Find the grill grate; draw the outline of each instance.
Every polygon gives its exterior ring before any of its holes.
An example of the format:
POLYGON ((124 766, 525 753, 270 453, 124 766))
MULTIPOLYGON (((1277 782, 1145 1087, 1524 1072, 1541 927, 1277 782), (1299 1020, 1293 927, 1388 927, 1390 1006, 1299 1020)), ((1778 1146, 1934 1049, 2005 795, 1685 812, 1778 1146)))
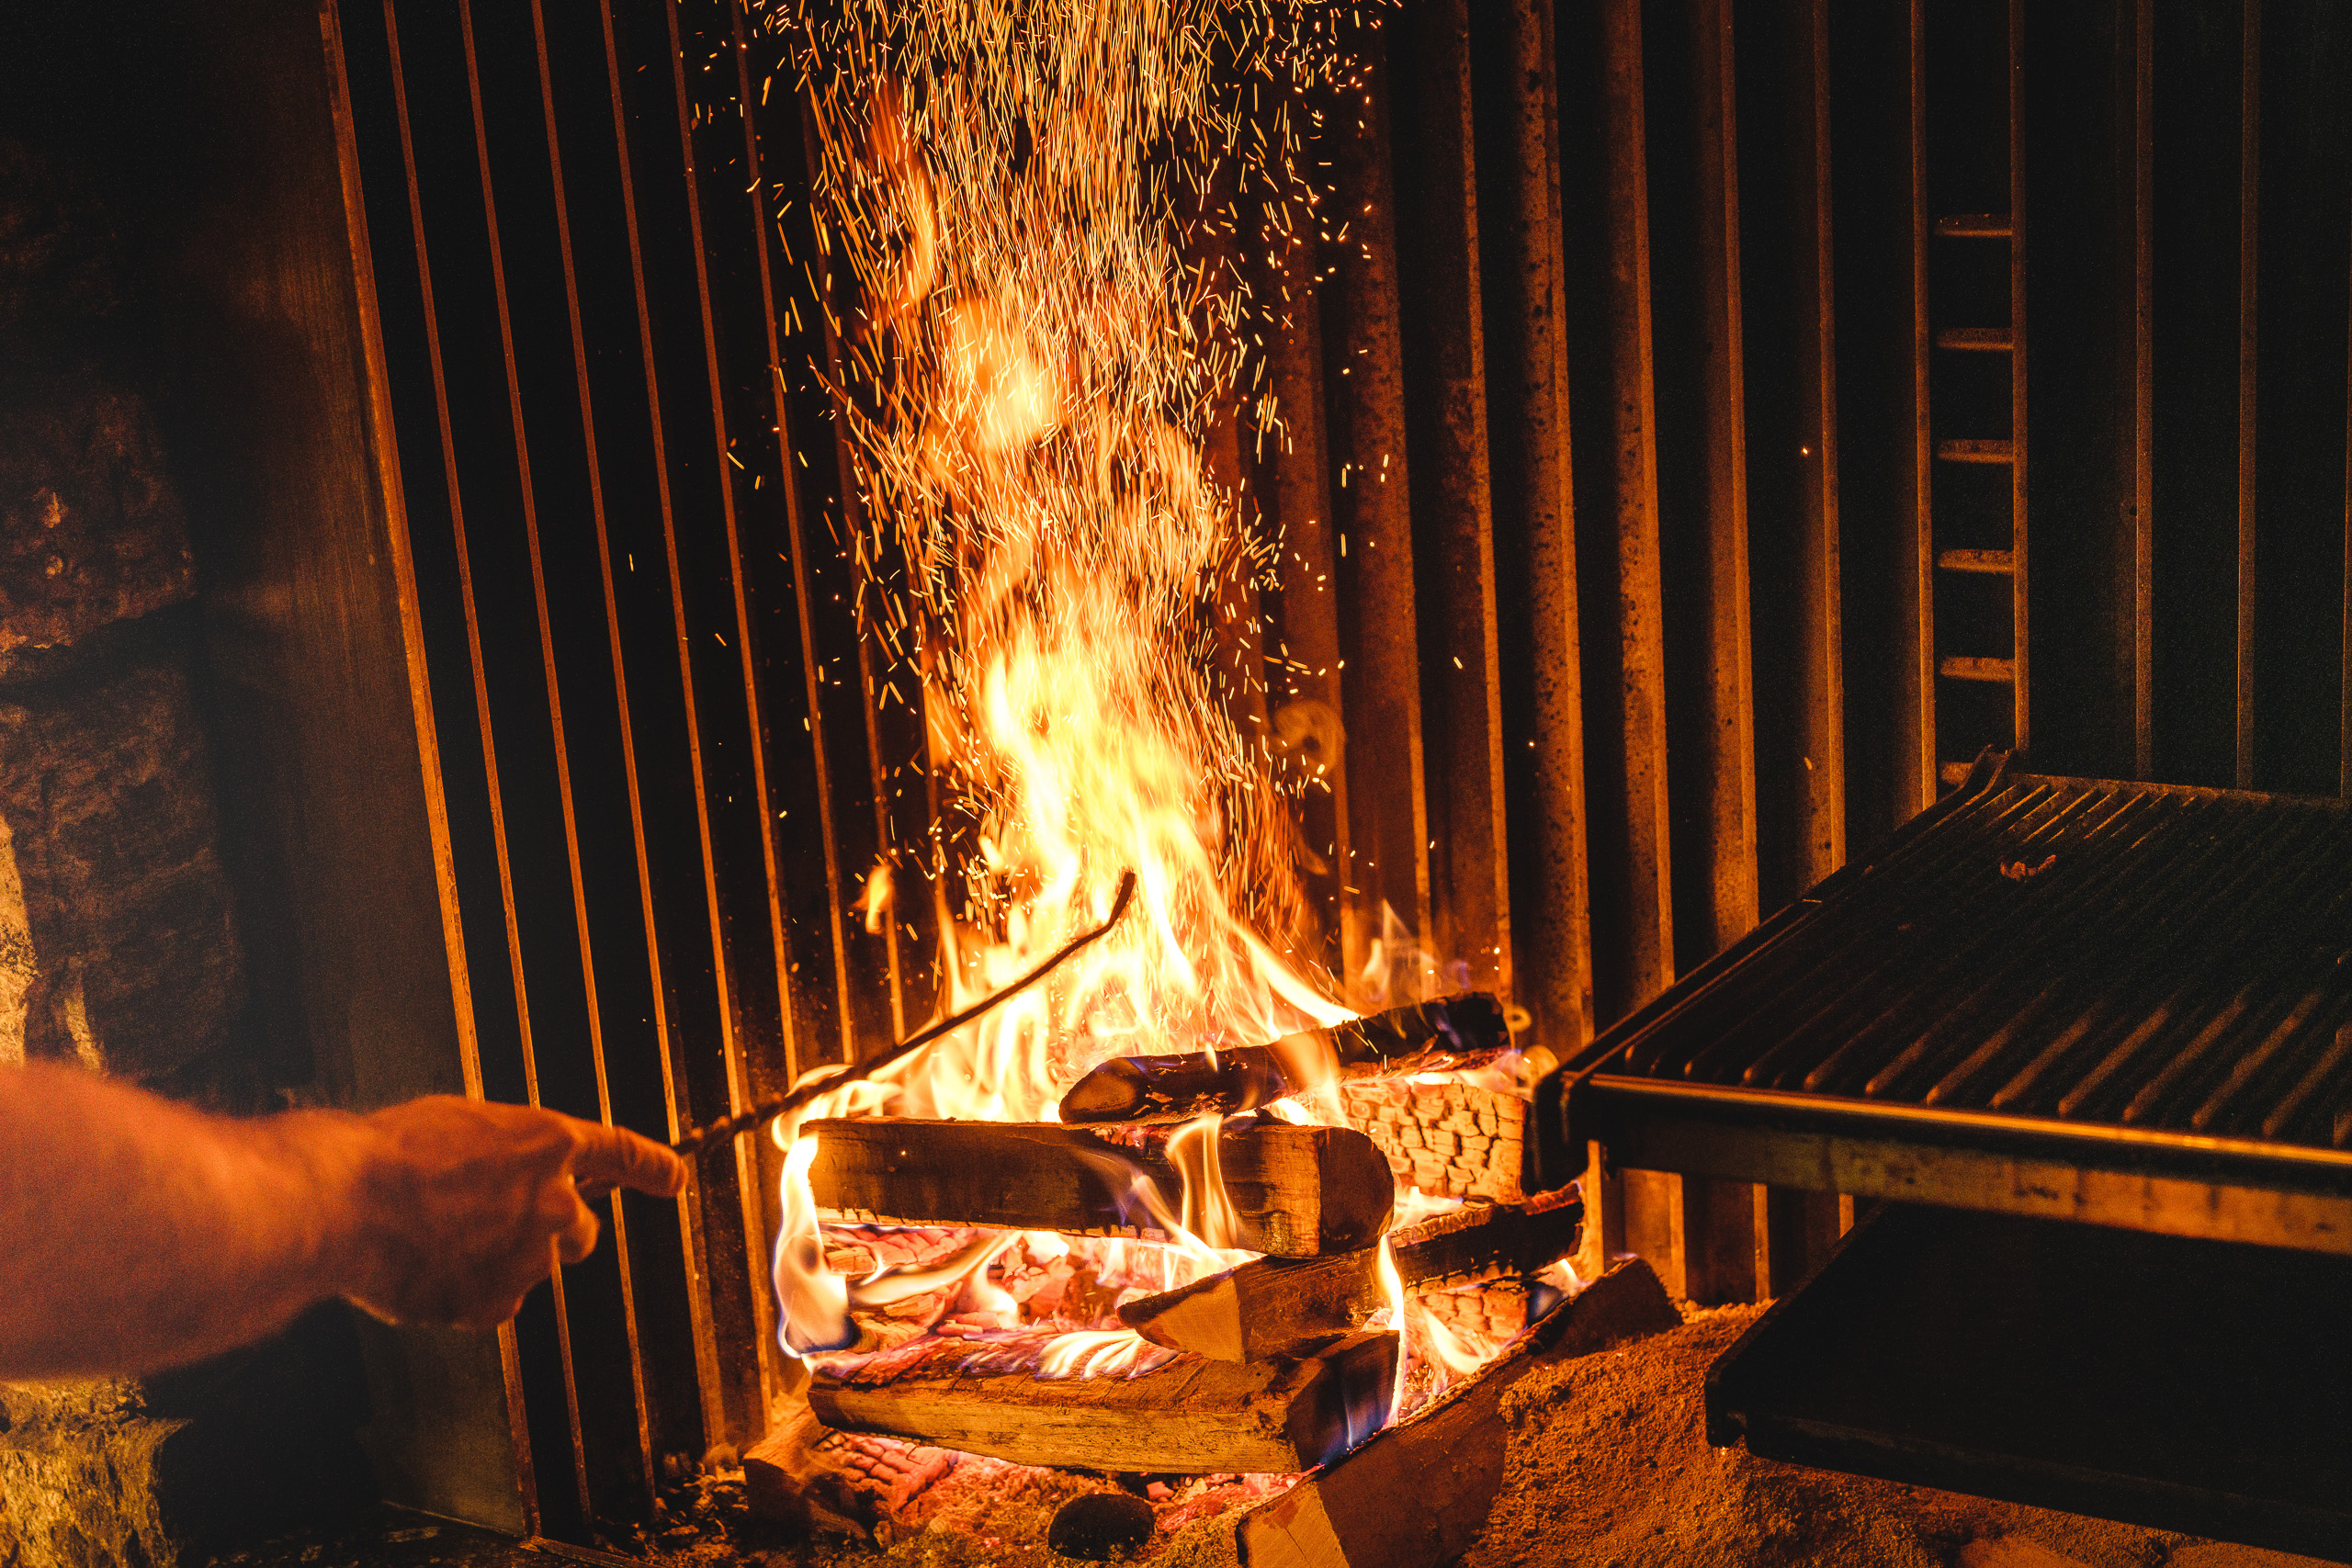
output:
MULTIPOLYGON (((2265 1188, 2351 1192, 2352 1103, 2352 817, 2339 802, 2167 786, 2003 773, 1988 764, 1966 788, 1606 1036, 1578 1063, 1567 1098, 1573 1137, 1596 1136, 1631 1164, 1638 1148, 1660 1154, 1659 1122, 1698 1116, 1757 1133, 1721 1156, 1682 1154, 1664 1168, 1782 1179, 1794 1145, 1834 1135, 1911 1150, 2037 1152, 2045 1165, 2141 1170, 2265 1188)), ((1897 1157, 1894 1168, 1838 1176, 1848 1191, 1952 1199, 1951 1181, 1897 1157)), ((2009 1194, 1979 1168, 1975 1206, 2064 1210, 2060 1194, 2009 1194)), ((2270 1235, 2338 1249, 2324 1237, 2270 1235)), ((2177 1218, 2148 1228, 2195 1230, 2177 1218)))

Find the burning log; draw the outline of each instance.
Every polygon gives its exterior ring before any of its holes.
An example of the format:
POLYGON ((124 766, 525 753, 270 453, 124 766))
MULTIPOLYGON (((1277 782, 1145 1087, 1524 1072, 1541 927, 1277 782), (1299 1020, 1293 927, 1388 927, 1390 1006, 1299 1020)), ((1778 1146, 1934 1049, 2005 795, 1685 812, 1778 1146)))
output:
MULTIPOLYGON (((1160 1214, 1181 1214, 1186 1188, 1159 1139, 1140 1149, 1075 1126, 887 1119, 820 1121, 803 1130, 819 1143, 808 1178, 819 1206, 862 1222, 967 1224, 1090 1235, 1165 1235, 1160 1214)), ((1226 1128, 1216 1141, 1216 1162, 1231 1213, 1228 1224, 1192 1227, 1213 1244, 1286 1257, 1312 1257, 1368 1247, 1386 1230, 1395 1192, 1387 1163, 1367 1137, 1351 1130, 1267 1122, 1226 1128)))
POLYGON ((808 1392, 817 1418, 835 1428, 885 1434, 1027 1464, 1181 1473, 1296 1472, 1325 1462, 1376 1432, 1387 1418, 1399 1348, 1395 1333, 1365 1332, 1349 1337, 1314 1355, 1243 1365, 1179 1353, 1136 1374, 1041 1378, 1034 1357, 1000 1371, 997 1342, 947 1337, 817 1374, 808 1392))
POLYGON ((1327 1029, 1290 1035, 1266 1045, 1220 1051, 1121 1058, 1102 1064, 1079 1080, 1065 1095, 1059 1108, 1065 1123, 1177 1123, 1211 1111, 1229 1115, 1306 1091, 1334 1067, 1341 1079, 1400 1076, 1487 1065, 1511 1048, 1501 1004, 1491 995, 1473 993, 1361 1018, 1327 1029))
POLYGON ((1372 1438, 1356 1450, 1244 1517, 1236 1529, 1238 1558, 1250 1568, 1409 1568, 1453 1560, 1467 1549, 1487 1518, 1503 1480, 1506 1445, 1501 1405, 1508 1390, 1532 1371, 1680 1325, 1679 1316, 1648 1265, 1635 1258, 1611 1270, 1512 1348, 1426 1410, 1372 1438))
MULTIPOLYGON (((1386 1303, 1374 1251, 1303 1261, 1256 1260, 1164 1293, 1126 1303, 1118 1310, 1121 1320, 1155 1344, 1225 1360, 1257 1360, 1351 1328, 1386 1303)), ((1566 1194, 1548 1194, 1524 1207, 1473 1205, 1393 1235, 1390 1239, 1397 1272, 1406 1289, 1498 1270, 1532 1272, 1574 1251, 1583 1206, 1566 1194)))

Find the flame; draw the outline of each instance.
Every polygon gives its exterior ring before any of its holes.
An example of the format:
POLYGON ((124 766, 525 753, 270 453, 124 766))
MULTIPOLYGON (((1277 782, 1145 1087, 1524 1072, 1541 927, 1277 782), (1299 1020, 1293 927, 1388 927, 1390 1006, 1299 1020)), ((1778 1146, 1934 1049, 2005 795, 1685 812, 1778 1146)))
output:
MULTIPOLYGON (((1309 930, 1297 872, 1305 852, 1283 790, 1307 787, 1343 743, 1336 715, 1286 712, 1269 728, 1262 678, 1213 660, 1216 587, 1261 568, 1240 504, 1204 470, 1202 439, 1243 368, 1239 282, 1186 259, 1176 242, 1186 196, 1207 190, 1213 169, 1281 167, 1296 180, 1289 120, 1249 126, 1213 82, 1213 54, 1281 85, 1334 78, 1323 10, 1283 0, 844 0, 776 5, 763 24, 791 38, 808 90, 819 162, 815 233, 828 274, 854 287, 819 290, 842 350, 837 409, 867 525, 852 542, 860 555, 861 626, 921 682, 929 763, 948 803, 927 866, 887 854, 869 874, 855 910, 868 932, 881 931, 920 870, 943 884, 961 919, 950 926, 943 1010, 960 1010, 1024 974, 1041 958, 1106 916, 1123 872, 1137 876, 1136 908, 1102 941, 1050 980, 863 1082, 842 1086, 774 1127, 782 1147, 784 1220, 775 1256, 780 1340, 797 1357, 854 1342, 851 1306, 870 1306, 956 1288, 934 1330, 985 1340, 988 1363, 1030 1356, 1044 1376, 1133 1374, 1167 1354, 1127 1332, 1003 1335, 1020 1320, 995 1272, 1016 1237, 980 1237, 923 1269, 882 1269, 854 1283, 828 1273, 808 1176, 814 1145, 799 1129, 808 1119, 872 1115, 1050 1122, 1062 1088, 1109 1056, 1261 1044, 1354 1014, 1340 998, 1342 985, 1302 955, 1309 930), (1276 773, 1274 753, 1316 753, 1317 765, 1276 773)), ((1178 1195, 1138 1180, 1130 1195, 1136 1224, 1170 1239, 1152 1269, 1159 1289, 1232 1265, 1240 1231, 1218 1164, 1218 1120, 1205 1116, 1171 1137, 1167 1153, 1184 1180, 1178 1195)), ((1346 977, 1347 999, 1358 1007, 1430 994, 1437 966, 1391 910, 1363 973, 1346 977)), ((1384 1242, 1391 1322, 1442 1371, 1471 1352, 1410 1306, 1384 1242)), ((1288 1120, 1343 1123, 1334 1060, 1285 1064, 1310 1089, 1269 1112, 1288 1120)))
MULTIPOLYGON (((1385 1303, 1389 1324, 1402 1335, 1408 1325, 1409 1303, 1400 1272, 1396 1266, 1390 1239, 1385 1235, 1379 1243, 1376 1267, 1377 1276, 1385 1303)), ((1408 1356, 1399 1354, 1389 1402, 1391 1412, 1401 1411, 1405 1403, 1408 1365, 1408 1356)))
MULTIPOLYGON (((952 801, 933 872, 963 895, 944 976, 947 1010, 978 1000, 1106 915, 1124 871, 1138 877, 1136 909, 1069 970, 865 1083, 843 1086, 775 1129, 788 1156, 775 1272, 788 1350, 842 1344, 852 1293, 825 1280, 800 1122, 840 1114, 1053 1121, 1060 1089, 1105 1057, 1262 1041, 1351 1017, 1329 978, 1295 955, 1306 929, 1291 817, 1272 781, 1268 736, 1244 736, 1233 711, 1254 694, 1212 676, 1203 608, 1218 574, 1254 558, 1236 498, 1204 474, 1200 437, 1238 366, 1214 322, 1235 320, 1230 281, 1185 268, 1175 241, 1176 183, 1206 177, 1168 145, 1213 160, 1238 124, 1211 91, 1211 51, 1239 37, 1214 0, 1027 6, 983 0, 772 9, 765 25, 794 37, 816 113, 820 248, 846 261, 856 289, 833 324, 845 352, 837 396, 870 529, 855 541, 876 596, 861 606, 868 633, 920 675, 933 768, 952 801)), ((1229 1267, 1238 1226, 1220 1178, 1214 1118, 1170 1143, 1184 1192, 1133 1196, 1178 1251, 1178 1274, 1229 1267)), ((879 931, 899 892, 888 858, 869 874, 856 913, 879 931)), ((988 1297, 986 1259, 962 1276, 967 1296, 988 1297)), ((1241 7, 1245 32, 1272 15, 1241 7)))
POLYGON ((779 1301, 778 1337, 785 1350, 796 1356, 841 1348, 855 1340, 855 1331, 848 1317, 848 1285, 826 1267, 808 1172, 818 1150, 814 1139, 788 1145, 781 1184, 782 1218, 773 1255, 773 1275, 779 1301))

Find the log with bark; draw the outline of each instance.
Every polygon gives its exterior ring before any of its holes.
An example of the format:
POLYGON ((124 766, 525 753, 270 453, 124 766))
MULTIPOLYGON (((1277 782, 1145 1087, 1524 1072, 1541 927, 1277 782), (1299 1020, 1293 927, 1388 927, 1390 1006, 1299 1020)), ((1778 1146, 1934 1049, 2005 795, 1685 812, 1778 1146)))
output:
POLYGON ((1063 1122, 1073 1123, 1162 1123, 1182 1122, 1204 1113, 1233 1114, 1295 1095, 1333 1077, 1349 1079, 1459 1069, 1490 1064, 1512 1048, 1501 1003, 1489 994, 1470 993, 1349 1021, 1335 1027, 1287 1035, 1268 1044, 1216 1051, 1118 1058, 1100 1065, 1075 1083, 1059 1103, 1063 1122))
MULTIPOLYGON (((1258 1259, 1172 1291, 1124 1304, 1119 1318, 1155 1344, 1227 1360, 1257 1360, 1354 1327, 1387 1302, 1374 1250, 1308 1260, 1258 1259)), ((1400 1281, 1408 1289, 1499 1271, 1527 1274, 1575 1251, 1582 1204, 1566 1193, 1552 1193, 1521 1206, 1473 1204, 1389 1236, 1400 1281)))
POLYGON ((1052 1341, 1025 1336, 1026 1343, 942 1338, 819 1370, 808 1393, 816 1417, 836 1429, 883 1434, 1028 1464, 1178 1473, 1296 1472, 1328 1461, 1378 1430, 1387 1418, 1399 1347, 1395 1333, 1364 1331, 1308 1355, 1243 1365, 1143 1348, 1159 1361, 1141 1372, 1040 1377, 1040 1347, 1052 1341))
POLYGON ((1245 1568, 1412 1568, 1453 1561, 1471 1545, 1491 1512, 1504 1477, 1507 1443, 1501 1407, 1506 1392, 1530 1372, 1625 1341, 1678 1327, 1681 1319, 1646 1263, 1632 1258, 1611 1270, 1507 1351, 1427 1409, 1386 1430, 1238 1521, 1237 1552, 1245 1568))
POLYGON ((1274 1121, 1229 1123, 1216 1138, 1216 1162, 1230 1207, 1229 1218, 1213 1224, 1168 1153, 1169 1139, 1139 1131, 1125 1143, 1083 1128, 1054 1125, 876 1119, 815 1122, 802 1131, 819 1143, 808 1178, 819 1207, 857 1222, 968 1224, 1091 1235, 1167 1235, 1163 1216, 1176 1218, 1212 1244, 1278 1256, 1310 1257, 1366 1247, 1377 1241, 1389 1224, 1395 1186, 1387 1162, 1366 1136, 1351 1129, 1300 1126, 1274 1121))

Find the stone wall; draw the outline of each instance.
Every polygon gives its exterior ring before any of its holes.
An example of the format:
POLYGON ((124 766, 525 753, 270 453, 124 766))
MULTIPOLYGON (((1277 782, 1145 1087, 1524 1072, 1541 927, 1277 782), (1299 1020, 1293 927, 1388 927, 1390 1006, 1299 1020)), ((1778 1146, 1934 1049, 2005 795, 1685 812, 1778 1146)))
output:
POLYGON ((57 168, 16 144, 0 142, 0 360, 10 371, 0 382, 0 809, 13 875, 0 875, 0 1051, 77 1060, 164 1090, 222 1103, 253 1104, 261 1087, 235 1047, 245 988, 228 881, 220 864, 212 763, 193 675, 197 577, 185 514, 146 401, 115 366, 119 291, 111 275, 111 230, 57 168))

